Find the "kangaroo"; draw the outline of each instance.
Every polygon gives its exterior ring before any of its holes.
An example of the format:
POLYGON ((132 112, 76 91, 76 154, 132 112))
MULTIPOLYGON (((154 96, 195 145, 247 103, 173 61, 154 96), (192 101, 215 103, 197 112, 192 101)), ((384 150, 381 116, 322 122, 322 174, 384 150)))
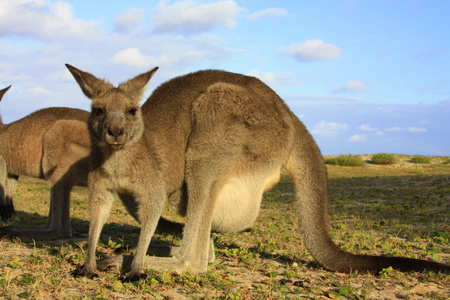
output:
MULTIPOLYGON (((44 226, 30 225, 7 226, 0 229, 0 235, 9 235, 23 237, 31 237, 36 239, 65 238, 73 237, 70 221, 70 193, 73 186, 77 184, 86 186, 89 167, 89 156, 91 144, 87 123, 90 113, 83 110, 68 108, 46 108, 33 113, 19 120, 6 125, 2 123, 0 118, 0 138, 2 147, 0 147, 0 210, 3 221, 7 222, 15 213, 13 202, 13 196, 19 176, 24 175, 35 177, 47 180, 50 190, 50 207, 47 220, 44 226), (5 193, 5 180, 8 185, 5 193)), ((159 229, 163 231, 170 231, 181 232, 182 225, 161 218, 159 229)), ((136 219, 136 204, 133 198, 125 195, 119 195, 128 212, 136 219)), ((0 91, 0 100, 3 95, 10 87, 0 91)))
POLYGON ((127 271, 126 278, 132 279, 143 274, 145 268, 177 272, 190 269, 194 272, 206 272, 208 262, 212 260, 210 248, 210 235, 212 230, 220 232, 235 232, 248 228, 257 217, 263 192, 278 182, 283 166, 293 179, 299 228, 305 245, 316 261, 330 271, 374 273, 390 266, 403 271, 430 271, 450 273, 450 266, 434 262, 409 258, 360 255, 351 254, 340 249, 329 236, 327 222, 328 183, 326 167, 319 148, 305 127, 276 93, 258 79, 238 74, 215 70, 200 71, 172 79, 158 87, 140 108, 139 102, 148 83, 158 68, 137 76, 115 87, 107 81, 72 66, 66 65, 86 96, 93 101, 88 125, 92 141, 91 171, 87 177, 90 201, 90 220, 88 253, 85 263, 77 272, 81 275, 88 275, 110 266, 123 267, 127 271), (134 196, 138 205, 137 214, 142 227, 135 256, 114 256, 96 262, 95 257, 96 245, 102 228, 108 217, 112 200, 112 190, 134 196), (179 251, 171 257, 145 257, 145 251, 155 230, 163 205, 167 201, 187 218, 179 251))
POLYGON ((73 185, 83 180, 89 165, 86 158, 89 154, 90 140, 88 134, 78 135, 79 131, 87 132, 87 121, 90 114, 84 110, 65 108, 47 108, 33 113, 12 123, 0 125, 0 138, 2 145, 0 153, 5 165, 0 178, 2 203, 1 212, 2 219, 6 222, 15 212, 12 200, 19 175, 26 175, 47 180, 51 194, 49 214, 44 226, 9 226, 1 229, 1 235, 31 236, 35 238, 72 237, 70 222, 70 192, 73 185), (7 177, 8 187, 4 197, 4 187, 5 177, 7 177))

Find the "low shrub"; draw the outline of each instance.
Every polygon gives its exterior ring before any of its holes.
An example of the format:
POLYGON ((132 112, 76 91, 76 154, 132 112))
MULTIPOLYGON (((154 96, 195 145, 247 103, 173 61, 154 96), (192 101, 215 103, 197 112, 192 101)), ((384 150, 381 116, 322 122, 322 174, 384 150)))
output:
POLYGON ((397 163, 397 159, 394 154, 382 153, 377 153, 372 156, 372 163, 382 165, 394 164, 397 163))
POLYGON ((431 162, 431 158, 429 157, 424 156, 420 155, 415 155, 417 156, 412 157, 411 161, 412 163, 421 164, 430 164, 431 162))
POLYGON ((330 165, 349 166, 362 166, 365 164, 363 160, 358 155, 354 155, 348 154, 350 155, 340 155, 337 157, 333 158, 329 158, 325 160, 325 163, 330 165))

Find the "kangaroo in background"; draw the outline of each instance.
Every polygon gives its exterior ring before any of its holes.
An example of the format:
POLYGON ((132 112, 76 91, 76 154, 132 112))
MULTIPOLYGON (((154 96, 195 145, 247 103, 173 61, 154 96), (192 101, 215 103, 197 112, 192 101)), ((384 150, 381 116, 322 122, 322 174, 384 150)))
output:
MULTIPOLYGON (((91 144, 87 124, 89 112, 77 109, 67 108, 49 108, 40 110, 9 124, 3 124, 0 119, 0 214, 5 223, 15 214, 13 203, 13 198, 19 175, 25 175, 45 179, 48 183, 50 191, 50 207, 48 217, 45 225, 19 225, 0 228, 0 235, 8 235, 41 239, 56 238, 67 238, 72 237, 70 218, 70 193, 74 184, 86 185, 89 166, 89 156, 91 144), (8 186, 5 192, 5 180, 8 186)), ((119 195, 128 212, 136 219, 136 204, 133 198, 125 195, 119 195)), ((161 231, 182 231, 182 224, 174 223, 161 218, 159 226, 161 231)), ((0 100, 9 88, 0 91, 0 100)))
POLYGON ((8 221, 14 213, 13 198, 19 175, 25 175, 47 180, 51 193, 49 214, 44 226, 9 226, 1 229, 1 235, 27 236, 37 238, 72 237, 70 222, 70 191, 74 185, 86 179, 86 175, 89 164, 86 158, 89 154, 90 140, 88 134, 80 135, 80 131, 87 132, 87 121, 90 113, 82 110, 67 108, 47 108, 33 113, 12 123, 0 125, 0 139, 1 143, 0 154, 4 162, 4 166, 0 175, 0 196, 2 200, 0 209, 3 221, 8 221), (5 197, 3 186, 6 178, 8 186, 5 197))
POLYGON ((282 167, 286 168, 294 183, 299 228, 305 245, 316 261, 327 269, 342 272, 376 272, 390 266, 403 271, 430 271, 450 273, 450 266, 434 262, 409 258, 356 255, 341 250, 328 235, 327 217, 328 184, 326 167, 319 149, 305 127, 276 93, 258 79, 228 72, 212 70, 202 71, 175 78, 159 86, 140 108, 139 102, 147 85, 158 68, 137 76, 115 87, 107 81, 98 79, 94 75, 66 65, 86 96, 93 101, 88 127, 92 138, 91 171, 87 177, 90 199, 90 221, 88 254, 84 266, 77 271, 84 276, 109 266, 119 266, 128 270, 127 279, 142 275, 145 268, 179 272, 190 268, 193 272, 205 272, 211 259, 210 242, 211 230, 222 232, 235 232, 248 228, 257 217, 263 192, 278 182, 282 167), (95 251, 101 230, 109 215, 112 201, 112 190, 131 195, 136 199, 141 230, 135 256, 115 256, 96 262, 95 251), (146 257, 145 252, 153 234, 163 207, 166 200, 187 218, 180 250, 172 257, 146 257))

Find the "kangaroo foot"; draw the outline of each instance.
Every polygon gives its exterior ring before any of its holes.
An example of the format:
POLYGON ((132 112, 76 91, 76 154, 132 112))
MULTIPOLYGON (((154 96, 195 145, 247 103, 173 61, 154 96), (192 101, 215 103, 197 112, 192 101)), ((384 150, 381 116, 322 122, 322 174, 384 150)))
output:
POLYGON ((86 277, 90 279, 97 277, 100 277, 96 273, 90 270, 89 270, 84 266, 78 265, 75 270, 73 270, 70 274, 74 277, 86 277))
POLYGON ((49 229, 44 226, 30 226, 24 225, 26 226, 8 226, 0 228, 0 237, 17 237, 23 239, 47 240, 50 239, 71 238, 73 234, 66 233, 68 234, 63 234, 54 229, 49 229))

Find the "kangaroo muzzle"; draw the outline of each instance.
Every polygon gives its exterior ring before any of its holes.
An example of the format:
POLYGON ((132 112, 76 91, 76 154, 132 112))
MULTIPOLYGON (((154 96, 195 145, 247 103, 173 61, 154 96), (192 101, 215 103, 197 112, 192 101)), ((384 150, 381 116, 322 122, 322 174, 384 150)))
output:
POLYGON ((108 144, 114 146, 112 147, 123 146, 128 140, 127 135, 125 131, 125 119, 121 116, 117 115, 113 115, 107 120, 104 132, 104 141, 108 144))

